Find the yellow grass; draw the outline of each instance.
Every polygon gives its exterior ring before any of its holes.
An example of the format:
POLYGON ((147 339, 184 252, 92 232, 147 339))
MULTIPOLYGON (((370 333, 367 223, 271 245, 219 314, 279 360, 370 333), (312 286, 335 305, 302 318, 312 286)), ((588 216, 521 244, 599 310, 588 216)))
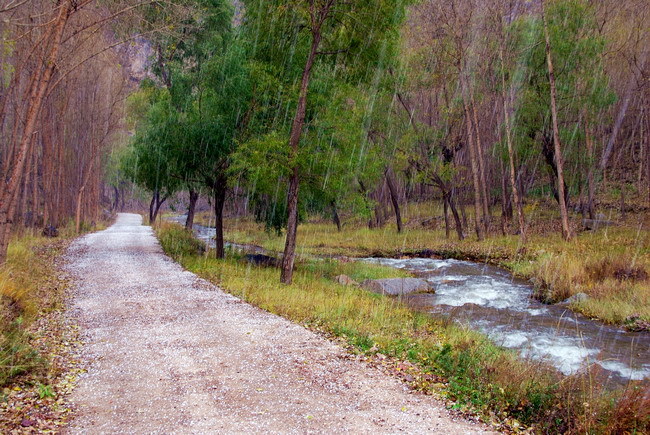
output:
MULTIPOLYGON (((407 205, 404 211, 405 230, 398 234, 393 223, 389 222, 381 229, 368 229, 360 219, 353 218, 346 221, 340 233, 331 222, 315 219, 299 225, 297 254, 303 256, 347 256, 354 257, 416 255, 426 249, 439 256, 488 262, 504 267, 520 277, 531 280, 534 284, 539 298, 549 302, 558 302, 580 292, 588 294, 592 299, 573 305, 573 309, 611 324, 624 324, 628 318, 639 317, 642 321, 650 322, 650 281, 642 279, 616 279, 612 276, 594 278, 587 271, 589 265, 615 260, 623 266, 639 269, 650 273, 650 232, 646 214, 628 215, 620 226, 609 227, 596 231, 579 231, 580 216, 573 216, 573 227, 577 235, 568 243, 560 237, 557 214, 551 204, 533 202, 527 205, 529 238, 525 247, 516 234, 501 235, 498 215, 494 217, 492 236, 479 243, 469 229, 465 241, 458 241, 453 230, 449 239, 445 237, 444 226, 440 219, 436 229, 423 228, 421 223, 441 214, 440 206, 433 202, 407 205)), ((226 239, 238 243, 259 245, 269 250, 281 252, 284 246, 284 236, 265 231, 263 226, 248 219, 228 219, 225 228, 226 239)), ((197 216, 197 222, 208 225, 214 222, 207 213, 197 216)), ((621 220, 620 216, 608 212, 610 218, 621 220)))

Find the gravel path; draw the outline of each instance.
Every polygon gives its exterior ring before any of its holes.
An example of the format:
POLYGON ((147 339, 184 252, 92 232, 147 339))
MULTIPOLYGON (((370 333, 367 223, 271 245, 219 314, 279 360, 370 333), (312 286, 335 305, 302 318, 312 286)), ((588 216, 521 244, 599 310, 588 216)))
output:
POLYGON ((140 215, 120 214, 116 223, 107 230, 85 236, 74 243, 69 251, 67 268, 75 278, 76 286, 70 309, 78 319, 86 341, 84 354, 90 367, 71 396, 77 410, 76 417, 67 429, 69 433, 326 433, 341 432, 364 433, 481 433, 486 428, 464 421, 455 421, 434 398, 409 392, 402 383, 351 357, 340 347, 295 324, 246 304, 182 268, 163 254, 151 228, 142 226, 140 215))

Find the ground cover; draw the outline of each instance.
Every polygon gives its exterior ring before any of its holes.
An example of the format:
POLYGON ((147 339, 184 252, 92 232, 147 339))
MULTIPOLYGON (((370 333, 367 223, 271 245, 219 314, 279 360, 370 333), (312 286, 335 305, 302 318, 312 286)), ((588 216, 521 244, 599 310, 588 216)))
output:
POLYGON ((55 238, 45 237, 35 229, 25 229, 15 234, 9 246, 7 262, 0 269, 0 432, 7 433, 54 431, 64 424, 70 412, 65 403, 66 397, 73 387, 75 378, 80 369, 75 366, 75 355, 80 344, 77 335, 79 330, 65 317, 65 302, 68 280, 60 271, 58 262, 75 235, 73 225, 59 229, 59 236, 55 238))
MULTIPOLYGON (((405 255, 428 255, 492 263, 505 268, 521 278, 528 279, 534 284, 538 299, 547 302, 559 302, 579 293, 584 293, 590 297, 576 300, 570 307, 575 311, 610 324, 623 325, 632 330, 647 330, 650 326, 650 232, 647 220, 647 212, 629 213, 623 218, 618 211, 612 208, 606 217, 621 223, 594 231, 581 231, 579 216, 572 219, 575 237, 568 243, 562 239, 556 214, 548 204, 532 203, 527 206, 529 221, 528 241, 524 246, 517 234, 503 235, 498 228, 494 229, 492 236, 479 243, 471 233, 464 241, 457 241, 453 233, 447 239, 441 218, 431 218, 441 214, 436 203, 409 204, 404 212, 406 227, 402 233, 398 233, 390 221, 382 228, 369 229, 360 219, 348 219, 340 232, 330 223, 317 218, 300 225, 298 235, 298 254, 361 257, 397 257, 405 255)), ((226 226, 226 239, 238 243, 259 245, 269 250, 279 252, 283 251, 284 235, 265 230, 264 226, 249 219, 228 219, 226 226)), ((209 225, 212 221, 208 213, 198 217, 198 222, 209 225)), ((500 218, 495 215, 493 227, 498 227, 500 218)), ((508 231, 514 234, 511 224, 508 231)))
POLYGON ((277 269, 254 266, 242 260, 239 254, 233 253, 224 260, 213 259, 211 251, 201 254, 203 250, 192 234, 173 224, 163 224, 157 231, 164 250, 187 269, 219 285, 227 291, 261 308, 343 341, 353 350, 373 358, 391 358, 413 388, 447 397, 456 408, 473 410, 489 420, 509 423, 508 428, 531 426, 538 432, 591 432, 604 433, 619 430, 641 433, 648 430, 650 422, 648 386, 632 382, 624 391, 612 392, 602 391, 588 373, 565 378, 541 363, 521 360, 515 353, 495 345, 482 335, 444 319, 437 319, 408 309, 397 300, 372 294, 355 287, 339 285, 331 278, 343 272, 356 279, 386 276, 385 269, 356 263, 320 262, 304 259, 297 264, 294 283, 288 286, 279 284, 277 269))

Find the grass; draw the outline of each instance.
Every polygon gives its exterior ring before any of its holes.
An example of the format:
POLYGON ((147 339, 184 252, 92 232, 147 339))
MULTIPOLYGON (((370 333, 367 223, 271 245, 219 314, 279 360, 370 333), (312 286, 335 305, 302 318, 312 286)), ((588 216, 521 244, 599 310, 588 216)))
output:
MULTIPOLYGON (((406 229, 398 234, 391 222, 379 229, 368 229, 360 220, 348 219, 341 233, 330 223, 316 220, 301 224, 298 233, 297 254, 302 255, 324 255, 358 257, 373 256, 430 255, 487 262, 506 268, 521 278, 528 279, 535 285, 537 298, 546 302, 558 302, 578 293, 586 293, 591 298, 571 305, 573 310, 611 324, 637 326, 650 323, 650 282, 647 277, 650 270, 650 224, 644 211, 636 215, 627 212, 625 219, 609 211, 607 219, 617 219, 622 225, 594 231, 579 232, 579 216, 574 216, 573 223, 575 237, 567 243, 560 236, 559 223, 552 203, 532 202, 526 206, 529 232, 528 242, 524 247, 517 235, 503 235, 495 229, 488 239, 478 243, 469 229, 469 236, 463 241, 456 240, 453 231, 450 239, 445 238, 444 223, 430 217, 441 216, 438 203, 428 202, 405 206, 404 214, 406 229), (592 274, 593 269, 606 266, 610 274, 592 274), (631 319, 638 319, 636 324, 629 323, 631 319)), ((273 251, 283 251, 284 235, 265 232, 263 226, 248 219, 229 219, 226 225, 226 235, 228 239, 238 243, 259 245, 273 251)), ((210 216, 199 215, 197 221, 204 224, 210 224, 210 216)), ((512 225, 509 232, 514 233, 512 225)))
POLYGON ((40 312, 55 309, 61 304, 60 283, 54 278, 55 274, 53 259, 66 245, 65 241, 57 239, 49 239, 27 233, 14 238, 9 245, 7 262, 0 269, 0 341, 0 386, 5 385, 18 375, 30 372, 36 373, 44 371, 48 362, 30 344, 29 328, 40 312))
POLYGON ((399 300, 376 295, 352 286, 343 286, 333 282, 332 277, 344 273, 356 279, 395 276, 395 271, 376 266, 335 261, 302 260, 297 263, 293 285, 280 285, 278 269, 253 266, 232 255, 224 260, 211 259, 210 252, 204 254, 191 234, 177 225, 163 224, 156 230, 164 250, 187 269, 219 285, 227 291, 261 308, 343 341, 354 351, 375 359, 384 355, 395 362, 396 371, 415 388, 425 392, 435 392, 448 398, 455 408, 470 409, 491 420, 509 421, 511 429, 520 425, 533 426, 537 432, 554 433, 608 433, 613 428, 620 432, 643 433, 650 429, 650 413, 648 387, 632 382, 625 391, 615 393, 603 391, 586 375, 564 377, 541 363, 521 360, 514 352, 497 346, 482 335, 444 319, 438 319, 406 308, 399 300))
MULTIPOLYGON (((18 228, 8 246, 8 254, 6 263, 0 266, 0 387, 9 384, 21 375, 29 375, 37 379, 48 370, 48 358, 33 346, 32 326, 41 317, 52 311, 62 307, 66 282, 58 276, 55 264, 55 260, 63 251, 74 236, 74 224, 59 228, 59 238, 44 238, 37 229, 18 228)), ((84 232, 91 229, 84 227, 84 232)))

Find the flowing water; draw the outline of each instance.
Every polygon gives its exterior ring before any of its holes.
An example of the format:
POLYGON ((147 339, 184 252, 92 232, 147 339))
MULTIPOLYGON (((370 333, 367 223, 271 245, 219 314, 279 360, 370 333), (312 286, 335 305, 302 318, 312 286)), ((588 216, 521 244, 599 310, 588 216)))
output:
MULTIPOLYGON (((650 377, 650 334, 629 332, 588 319, 569 310, 566 305, 545 305, 532 298, 532 287, 528 282, 514 278, 505 270, 485 264, 449 259, 443 260, 424 258, 401 259, 367 258, 365 261, 408 270, 431 283, 435 290, 435 294, 416 294, 401 297, 410 307, 436 315, 447 315, 485 333, 497 343, 505 347, 515 349, 523 356, 548 362, 567 375, 590 368, 605 382, 620 385, 630 380, 640 380, 650 377)), ((209 245, 214 246, 215 229, 195 224, 194 231, 197 237, 209 245)), ((256 253, 265 253, 262 248, 227 243, 231 248, 256 253)), ((176 217, 175 221, 184 222, 184 217, 176 217)))
POLYGON ((405 302, 416 309, 439 315, 448 315, 485 333, 502 346, 518 350, 525 357, 547 361, 565 374, 573 374, 589 367, 598 369, 599 377, 616 384, 621 384, 630 379, 639 380, 650 377, 650 334, 629 332, 593 321, 571 311, 564 305, 545 305, 531 298, 532 288, 526 281, 513 278, 511 274, 501 269, 488 265, 450 259, 443 260, 424 258, 400 259, 369 258, 365 261, 408 270, 431 283, 435 290, 435 294, 417 294, 402 297, 405 302))

